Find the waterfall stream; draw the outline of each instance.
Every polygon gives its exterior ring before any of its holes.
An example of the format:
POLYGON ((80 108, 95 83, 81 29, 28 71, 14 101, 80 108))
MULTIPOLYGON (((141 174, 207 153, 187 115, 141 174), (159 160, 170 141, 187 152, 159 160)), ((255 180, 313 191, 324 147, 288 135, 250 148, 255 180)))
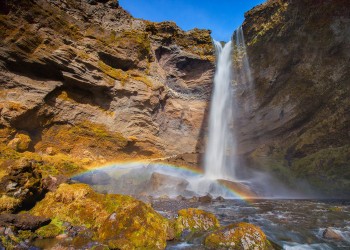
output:
POLYGON ((235 179, 235 161, 234 157, 235 149, 235 140, 233 130, 230 126, 233 121, 233 92, 231 83, 232 77, 232 42, 230 41, 223 46, 219 41, 214 41, 217 57, 217 66, 214 81, 214 86, 210 109, 209 124, 209 133, 205 157, 205 177, 209 179, 226 179, 230 176, 230 179, 235 179))
POLYGON ((236 93, 235 88, 239 86, 240 89, 246 89, 251 96, 248 102, 244 103, 249 105, 242 108, 245 112, 250 110, 254 106, 255 98, 254 99, 253 82, 245 43, 242 26, 234 32, 232 40, 223 46, 220 42, 214 41, 217 58, 216 70, 214 80, 214 86, 210 108, 209 121, 209 129, 208 138, 205 156, 205 177, 208 179, 223 179, 235 181, 241 180, 238 174, 239 173, 236 149, 237 146, 234 123, 238 116, 238 110, 236 100, 236 93))

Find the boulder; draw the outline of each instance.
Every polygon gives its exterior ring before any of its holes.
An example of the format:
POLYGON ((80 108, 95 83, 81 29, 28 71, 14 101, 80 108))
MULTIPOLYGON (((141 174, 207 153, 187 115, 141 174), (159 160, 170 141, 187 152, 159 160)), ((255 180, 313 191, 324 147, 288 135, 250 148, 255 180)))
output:
POLYGON ((148 187, 147 188, 150 193, 155 194, 182 194, 185 190, 189 183, 187 180, 169 175, 162 174, 155 172, 154 172, 151 177, 148 183, 148 187))
POLYGON ((213 201, 213 197, 208 193, 207 195, 199 197, 198 200, 199 202, 204 203, 211 203, 213 201))
POLYGON ((232 224, 228 226, 222 228, 208 235, 205 239, 205 246, 211 249, 227 249, 262 250, 269 249, 270 245, 266 238, 266 236, 260 228, 252 224, 246 223, 238 223, 236 224, 232 224))
POLYGON ((323 231, 322 237, 323 235, 323 238, 327 239, 336 240, 344 240, 344 239, 341 233, 338 231, 332 228, 329 227, 327 228, 323 231))
POLYGON ((203 210, 193 208, 189 208, 187 209, 183 209, 178 211, 178 216, 175 221, 174 225, 176 234, 176 237, 179 238, 184 231, 196 232, 199 231, 207 231, 219 228, 220 224, 218 220, 215 215, 209 212, 207 212, 203 210))
POLYGON ((2 164, 8 165, 8 173, 1 179, 0 186, 0 212, 4 211, 13 212, 17 211, 20 209, 28 209, 34 206, 35 202, 43 197, 45 190, 43 187, 42 178, 41 172, 40 172, 37 167, 38 162, 25 159, 21 159, 16 161, 12 160, 6 161, 2 164))
MULTIPOLYGON (((106 195, 94 192, 91 187, 85 184, 71 184, 62 183, 55 192, 49 192, 44 199, 37 203, 30 213, 34 215, 40 215, 55 219, 61 222, 67 222, 74 227, 83 227, 94 232, 98 237, 99 241, 106 244, 112 249, 164 249, 166 244, 168 225, 168 221, 157 213, 149 206, 128 196, 123 195, 107 194, 106 195)), ((56 233, 58 228, 53 228, 56 233)))
POLYGON ((28 150, 31 143, 32 142, 30 136, 26 133, 17 133, 14 139, 13 139, 8 143, 8 147, 13 149, 19 152, 23 152, 28 150))

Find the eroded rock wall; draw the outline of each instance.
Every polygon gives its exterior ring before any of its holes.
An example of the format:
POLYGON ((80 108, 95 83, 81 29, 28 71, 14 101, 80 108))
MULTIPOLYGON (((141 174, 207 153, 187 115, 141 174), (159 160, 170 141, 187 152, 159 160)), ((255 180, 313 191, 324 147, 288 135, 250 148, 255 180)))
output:
POLYGON ((154 23, 133 18, 114 1, 58 0, 37 0, 33 1, 5 1, 1 9, 0 22, 0 124, 2 128, 12 127, 11 134, 4 136, 4 143, 9 143, 16 135, 16 131, 29 135, 31 140, 28 150, 48 154, 61 153, 68 154, 94 162, 103 162, 115 159, 129 159, 151 157, 155 158, 186 153, 196 153, 199 149, 197 142, 201 134, 204 116, 211 89, 214 67, 214 55, 210 31, 194 29, 185 33, 172 22, 154 23))
POLYGON ((246 13, 246 18, 243 25, 254 82, 253 92, 241 87, 239 102, 253 104, 248 108, 242 109, 238 127, 240 128, 239 135, 240 154, 250 161, 251 165, 267 168, 285 181, 293 183, 296 179, 305 179, 325 192, 334 192, 340 195, 348 195, 350 191, 350 38, 350 4, 345 0, 313 1, 273 0, 257 7, 246 13))

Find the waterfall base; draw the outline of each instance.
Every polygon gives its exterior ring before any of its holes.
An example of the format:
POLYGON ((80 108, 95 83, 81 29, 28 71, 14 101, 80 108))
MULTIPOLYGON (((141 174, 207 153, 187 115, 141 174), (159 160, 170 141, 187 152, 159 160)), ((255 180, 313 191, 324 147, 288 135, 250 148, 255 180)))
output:
POLYGON ((104 193, 117 193, 131 195, 138 198, 147 196, 158 197, 169 197, 173 198, 180 196, 187 198, 195 197, 208 196, 213 198, 222 197, 226 199, 236 199, 259 198, 259 194, 250 187, 248 182, 238 182, 220 179, 219 180, 211 179, 207 179, 206 176, 199 172, 184 168, 176 167, 159 163, 130 163, 115 165, 87 172, 72 178, 73 181, 81 182, 91 185, 96 191, 104 193))

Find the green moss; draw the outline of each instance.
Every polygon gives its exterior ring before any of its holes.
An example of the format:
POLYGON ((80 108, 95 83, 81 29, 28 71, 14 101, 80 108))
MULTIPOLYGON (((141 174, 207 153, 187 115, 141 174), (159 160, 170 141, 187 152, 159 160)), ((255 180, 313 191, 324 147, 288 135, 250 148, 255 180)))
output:
POLYGON ((22 241, 27 240, 31 240, 35 238, 36 237, 38 236, 33 232, 29 230, 20 230, 18 231, 18 235, 17 237, 22 241))
POLYGON ((0 236, 0 240, 3 246, 6 250, 14 250, 17 244, 16 242, 9 238, 4 236, 0 236))
POLYGON ((175 222, 175 234, 177 238, 181 235, 184 230, 187 229, 193 232, 198 231, 206 231, 218 228, 220 225, 218 220, 215 216, 215 215, 205 211, 198 209, 192 208, 188 208, 190 209, 185 209, 178 211, 178 216, 175 222))
POLYGON ((73 225, 82 226, 95 230, 97 239, 104 241, 111 246, 118 247, 122 249, 131 249, 135 248, 146 249, 164 249, 166 240, 167 221, 153 210, 152 208, 147 206, 143 203, 128 196, 118 195, 105 195, 94 192, 88 185, 82 184, 61 184, 55 192, 48 193, 44 199, 38 203, 30 212, 35 215, 39 215, 54 218, 59 221, 65 221, 69 222, 73 225))
POLYGON ((63 233, 65 229, 63 226, 63 222, 56 218, 55 218, 51 221, 51 223, 38 229, 37 229, 35 233, 39 236, 43 238, 53 238, 57 236, 58 235, 63 233))
POLYGON ((328 191, 332 191, 330 189, 348 190, 350 186, 350 170, 349 166, 350 154, 350 146, 346 145, 342 147, 339 147, 322 149, 316 152, 305 157, 294 160, 292 166, 292 170, 296 173, 298 177, 306 178, 310 180, 312 184, 320 188, 324 189, 326 181, 333 184, 330 186, 326 184, 328 191), (337 180, 336 184, 333 180, 337 180))

